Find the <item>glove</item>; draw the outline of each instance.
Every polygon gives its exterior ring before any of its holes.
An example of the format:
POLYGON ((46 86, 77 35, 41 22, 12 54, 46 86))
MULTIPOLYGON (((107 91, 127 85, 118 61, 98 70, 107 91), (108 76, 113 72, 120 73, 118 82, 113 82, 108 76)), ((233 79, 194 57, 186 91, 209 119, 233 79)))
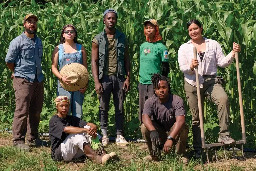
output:
POLYGON ((159 156, 160 154, 160 146, 161 142, 160 141, 158 132, 155 130, 154 130, 150 132, 150 136, 152 143, 152 155, 155 156, 159 156))
POLYGON ((160 145, 159 133, 155 130, 151 131, 150 132, 150 136, 152 143, 155 143, 156 145, 160 145))

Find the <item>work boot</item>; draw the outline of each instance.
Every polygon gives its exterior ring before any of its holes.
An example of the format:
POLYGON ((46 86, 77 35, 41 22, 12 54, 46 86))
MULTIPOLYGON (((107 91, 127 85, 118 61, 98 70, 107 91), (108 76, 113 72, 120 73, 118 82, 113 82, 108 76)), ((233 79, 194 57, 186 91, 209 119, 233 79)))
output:
POLYGON ((146 155, 148 156, 146 156, 142 159, 146 162, 155 161, 159 161, 159 158, 156 156, 146 155))
POLYGON ((226 144, 230 144, 235 143, 235 140, 228 135, 222 136, 220 135, 218 139, 218 142, 221 143, 226 144))
POLYGON ((20 141, 14 141, 13 144, 13 146, 22 151, 24 151, 28 152, 30 149, 30 147, 29 146, 24 143, 26 142, 20 141))
POLYGON ((111 153, 103 155, 101 160, 101 164, 106 164, 107 162, 107 161, 116 156, 116 153, 115 152, 111 152, 111 153))
POLYGON ((202 157, 202 150, 200 149, 195 149, 194 152, 193 157, 196 159, 201 159, 202 157))
POLYGON ((105 154, 101 156, 96 154, 96 152, 89 146, 91 145, 85 145, 84 148, 84 152, 87 157, 93 161, 99 164, 103 164, 107 163, 108 160, 116 156, 116 153, 114 152, 108 153, 110 154, 105 154))
POLYGON ((31 147, 36 147, 47 146, 47 142, 42 140, 38 138, 33 140, 28 141, 28 146, 31 147))

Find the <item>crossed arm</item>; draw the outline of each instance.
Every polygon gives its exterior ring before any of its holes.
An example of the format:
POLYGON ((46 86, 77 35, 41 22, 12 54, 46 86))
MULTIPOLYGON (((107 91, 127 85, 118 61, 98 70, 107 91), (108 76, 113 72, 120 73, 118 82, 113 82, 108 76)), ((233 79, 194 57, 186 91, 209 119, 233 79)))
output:
POLYGON ((97 126, 95 124, 91 123, 87 123, 88 126, 90 126, 90 129, 83 128, 71 126, 68 126, 64 128, 64 132, 70 134, 76 134, 83 133, 87 133, 93 137, 95 137, 97 134, 96 135, 97 131, 97 126))

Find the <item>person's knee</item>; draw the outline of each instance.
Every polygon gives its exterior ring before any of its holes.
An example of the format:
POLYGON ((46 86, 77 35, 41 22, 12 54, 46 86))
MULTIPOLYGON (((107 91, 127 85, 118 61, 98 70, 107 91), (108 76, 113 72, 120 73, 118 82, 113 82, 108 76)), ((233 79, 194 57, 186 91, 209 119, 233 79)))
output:
POLYGON ((186 141, 187 137, 188 137, 189 129, 188 125, 184 124, 182 128, 181 129, 180 134, 180 138, 184 141, 186 141))
POLYGON ((74 145, 80 147, 78 148, 83 149, 84 143, 84 142, 88 142, 88 137, 87 139, 86 135, 80 134, 76 134, 72 139, 72 141, 74 145))
POLYGON ((219 97, 217 101, 218 101, 219 104, 217 105, 227 105, 228 103, 228 99, 227 95, 222 95, 224 96, 219 97))

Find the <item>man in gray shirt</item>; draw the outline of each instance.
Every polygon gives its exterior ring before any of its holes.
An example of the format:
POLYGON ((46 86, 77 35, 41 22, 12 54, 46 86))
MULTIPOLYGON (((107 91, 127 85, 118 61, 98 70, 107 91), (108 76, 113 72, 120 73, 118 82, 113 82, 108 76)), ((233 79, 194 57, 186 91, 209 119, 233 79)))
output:
POLYGON ((150 98, 146 100, 142 116, 142 120, 141 131, 144 138, 147 142, 147 145, 151 156, 147 156, 146 159, 151 160, 159 160, 160 154, 160 149, 167 153, 171 151, 172 147, 176 145, 176 150, 177 154, 184 154, 186 149, 186 143, 188 135, 188 128, 185 124, 185 111, 182 98, 176 95, 171 94, 169 84, 168 78, 159 74, 154 74, 152 77, 152 81, 155 94, 150 98))
POLYGON ((42 71, 41 62, 43 54, 42 50, 43 50, 42 42, 36 35, 38 17, 32 14, 29 14, 25 16, 23 24, 25 31, 20 35, 11 41, 5 60, 7 66, 12 72, 13 86, 15 93, 15 97, 16 107, 13 120, 13 145, 18 148, 24 150, 28 150, 30 146, 36 146, 43 142, 38 139, 38 129, 40 118, 40 114, 42 110, 44 94, 43 96, 43 81, 44 77, 42 71), (27 132, 27 137, 28 145, 25 144, 25 136, 27 132))

